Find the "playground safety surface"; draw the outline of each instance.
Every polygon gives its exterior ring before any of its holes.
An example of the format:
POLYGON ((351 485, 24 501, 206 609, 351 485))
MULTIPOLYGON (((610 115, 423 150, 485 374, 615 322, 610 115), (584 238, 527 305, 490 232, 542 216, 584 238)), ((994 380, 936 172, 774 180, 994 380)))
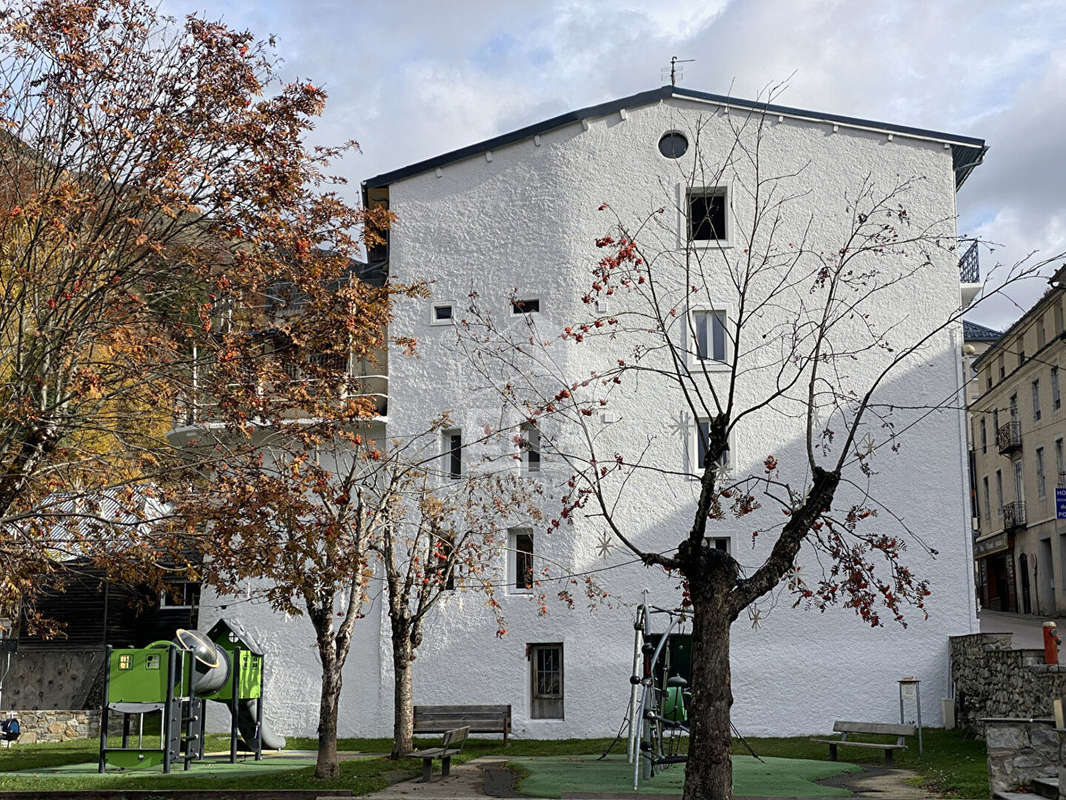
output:
MULTIPOLYGON (((169 777, 190 776, 211 776, 248 775, 291 770, 316 765, 316 755, 314 751, 281 751, 264 753, 261 761, 256 761, 250 756, 238 756, 236 763, 230 763, 228 753, 208 753, 203 760, 191 762, 189 771, 185 771, 180 760, 173 765, 169 777)), ((153 774, 163 774, 159 768, 124 770, 109 766, 105 774, 98 773, 98 765, 96 761, 12 771, 8 774, 65 777, 83 776, 87 779, 113 777, 117 775, 146 776, 153 774)), ((340 760, 376 757, 372 754, 357 753, 338 753, 340 760)))

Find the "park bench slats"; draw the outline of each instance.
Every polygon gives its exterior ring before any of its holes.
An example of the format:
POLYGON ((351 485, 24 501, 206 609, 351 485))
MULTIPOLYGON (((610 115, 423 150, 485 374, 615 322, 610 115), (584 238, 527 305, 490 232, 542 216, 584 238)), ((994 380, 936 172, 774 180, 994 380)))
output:
POLYGON ((442 762, 442 777, 447 777, 450 773, 450 761, 452 756, 461 752, 470 731, 468 727, 444 731, 441 747, 411 752, 411 757, 422 759, 423 767, 422 782, 429 782, 431 777, 432 760, 439 758, 442 762))
POLYGON ((839 746, 845 746, 870 749, 880 749, 885 752, 885 764, 891 764, 894 750, 906 749, 905 737, 916 734, 916 727, 912 725, 885 723, 870 723, 847 721, 836 721, 833 726, 834 732, 842 734, 839 739, 826 739, 812 738, 813 742, 829 744, 830 761, 837 761, 839 746), (852 741, 848 739, 848 735, 853 733, 871 735, 894 735, 898 738, 895 744, 852 741))
POLYGON ((414 710, 414 733, 437 733, 464 727, 475 733, 502 733, 505 743, 511 731, 511 705, 415 705, 414 710))

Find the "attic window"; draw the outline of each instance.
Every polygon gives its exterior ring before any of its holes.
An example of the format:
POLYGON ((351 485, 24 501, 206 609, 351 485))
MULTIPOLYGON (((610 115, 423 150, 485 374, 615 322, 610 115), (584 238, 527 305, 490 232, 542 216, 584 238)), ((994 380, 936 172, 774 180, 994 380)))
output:
POLYGON ((452 304, 434 304, 432 308, 431 324, 438 325, 444 325, 451 324, 454 313, 452 304))
POLYGON ((672 159, 678 159, 686 153, 688 148, 688 141, 684 135, 674 130, 663 135, 659 141, 658 146, 660 152, 664 157, 672 159))
POLYGON ((525 299, 523 300, 512 300, 512 313, 516 315, 535 313, 540 313, 539 299, 525 299))

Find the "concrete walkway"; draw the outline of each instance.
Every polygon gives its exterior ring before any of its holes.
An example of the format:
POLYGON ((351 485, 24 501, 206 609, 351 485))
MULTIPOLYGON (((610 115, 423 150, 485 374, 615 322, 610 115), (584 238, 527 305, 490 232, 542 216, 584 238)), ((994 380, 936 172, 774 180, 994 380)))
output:
POLYGON ((1042 617, 987 610, 982 610, 979 615, 980 631, 984 633, 1014 633, 1013 644, 1014 648, 1043 648, 1042 624, 1046 621, 1055 621, 1060 635, 1066 639, 1066 618, 1042 617))
MULTIPOLYGON (((453 765, 449 777, 443 778, 437 773, 430 783, 423 783, 416 779, 395 784, 386 789, 367 796, 368 800, 483 800, 493 796, 486 793, 486 769, 499 768, 509 760, 506 756, 484 756, 460 765, 453 765)), ((824 782, 853 792, 853 798, 878 798, 896 800, 927 800, 937 797, 914 786, 912 781, 917 774, 908 770, 867 768, 860 772, 846 774, 824 782)), ((643 800, 656 800, 658 795, 628 795, 612 799, 604 795, 586 795, 597 800, 622 800, 626 798, 639 798, 643 800)), ((801 798, 777 798, 738 797, 737 800, 804 800, 801 798)), ((584 796, 572 795, 574 799, 584 796)), ((502 793, 494 796, 508 796, 502 793)))

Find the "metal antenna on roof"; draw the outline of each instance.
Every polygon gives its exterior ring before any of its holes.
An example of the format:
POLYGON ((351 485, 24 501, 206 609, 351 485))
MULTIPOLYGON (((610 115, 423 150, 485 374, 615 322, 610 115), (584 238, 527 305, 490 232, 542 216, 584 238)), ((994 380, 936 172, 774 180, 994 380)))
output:
MULTIPOLYGON (((678 68, 677 64, 692 63, 696 59, 680 59, 676 56, 673 56, 670 61, 669 74, 670 82, 671 86, 676 86, 677 79, 683 79, 683 68, 678 68)), ((665 66, 662 71, 662 77, 665 78, 667 71, 665 66)))

